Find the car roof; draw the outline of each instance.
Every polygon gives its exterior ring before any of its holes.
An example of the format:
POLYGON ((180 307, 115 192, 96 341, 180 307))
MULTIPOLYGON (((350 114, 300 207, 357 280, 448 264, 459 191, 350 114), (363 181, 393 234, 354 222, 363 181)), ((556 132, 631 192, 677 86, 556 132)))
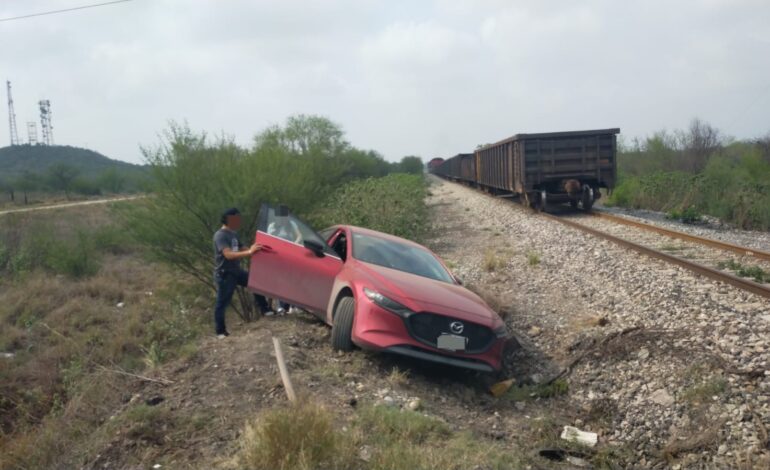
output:
POLYGON ((410 245, 424 249, 428 249, 427 248, 413 241, 393 235, 361 227, 350 225, 339 225, 332 227, 337 229, 342 228, 346 228, 353 233, 357 233, 377 237, 410 245))

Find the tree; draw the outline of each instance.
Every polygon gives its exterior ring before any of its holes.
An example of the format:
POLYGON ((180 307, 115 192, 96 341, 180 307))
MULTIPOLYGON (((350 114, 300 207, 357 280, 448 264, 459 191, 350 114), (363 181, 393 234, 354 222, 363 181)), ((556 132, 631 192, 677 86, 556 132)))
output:
POLYGON ((398 171, 405 173, 418 174, 422 174, 424 170, 424 166, 423 162, 421 158, 416 156, 406 156, 401 159, 398 165, 398 171))
POLYGON ((22 175, 15 180, 15 185, 18 190, 23 192, 24 202, 25 205, 28 204, 28 193, 35 190, 39 189, 43 186, 41 178, 36 174, 34 174, 28 171, 24 171, 22 175))
POLYGON ((125 189, 126 183, 126 175, 119 173, 115 168, 111 168, 104 171, 98 178, 98 187, 106 191, 115 194, 121 193, 125 189))
POLYGON ((11 202, 15 202, 15 195, 14 188, 13 184, 9 181, 4 179, 0 179, 0 191, 6 192, 8 195, 11 202))
POLYGON ((68 199, 70 199, 70 194, 73 188, 73 183, 79 175, 79 170, 71 165, 63 164, 56 164, 49 167, 47 174, 48 185, 55 190, 63 191, 68 199))
POLYGON ((255 137, 256 148, 272 147, 286 150, 297 155, 305 156, 309 155, 333 157, 337 156, 350 147, 349 143, 344 140, 344 133, 341 127, 327 118, 321 116, 300 114, 288 118, 285 127, 272 126, 255 137))
POLYGON ((679 132, 678 135, 683 154, 683 170, 695 173, 702 171, 706 166, 710 157, 714 154, 721 148, 723 140, 719 130, 698 118, 694 118, 691 122, 688 130, 684 132, 679 132))

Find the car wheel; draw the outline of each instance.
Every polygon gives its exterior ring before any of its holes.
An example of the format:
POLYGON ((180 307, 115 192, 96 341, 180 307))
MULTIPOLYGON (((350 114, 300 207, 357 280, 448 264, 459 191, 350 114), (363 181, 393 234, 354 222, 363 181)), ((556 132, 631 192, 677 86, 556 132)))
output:
POLYGON ((332 346, 334 350, 349 351, 353 349, 352 336, 352 332, 355 304, 353 297, 344 297, 339 302, 335 310, 331 334, 332 346))

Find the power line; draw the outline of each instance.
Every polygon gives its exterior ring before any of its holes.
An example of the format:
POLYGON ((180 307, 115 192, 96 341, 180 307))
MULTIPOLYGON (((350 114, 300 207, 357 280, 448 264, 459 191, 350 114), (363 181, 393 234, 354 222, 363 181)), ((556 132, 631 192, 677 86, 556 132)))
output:
POLYGON ((5 18, 0 18, 0 22, 22 19, 41 16, 49 15, 85 9, 92 8, 126 2, 133 1, 131 0, 116 0, 97 4, 93 4, 70 8, 43 12, 13 17, 5 18))

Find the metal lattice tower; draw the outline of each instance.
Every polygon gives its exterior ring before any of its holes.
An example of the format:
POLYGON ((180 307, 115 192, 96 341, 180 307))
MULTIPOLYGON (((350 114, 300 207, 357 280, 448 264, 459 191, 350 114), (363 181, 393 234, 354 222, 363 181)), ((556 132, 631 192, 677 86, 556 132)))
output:
POLYGON ((51 121, 51 117, 50 100, 39 100, 40 117, 42 134, 42 144, 47 145, 53 145, 54 143, 53 135, 52 131, 53 127, 51 121))
POLYGON ((16 123, 16 119, 13 102, 11 90, 11 82, 7 80, 7 89, 8 107, 9 117, 10 139, 10 146, 19 145, 19 141, 16 123))
POLYGON ((37 124, 35 121, 28 121, 27 124, 28 141, 29 145, 35 145, 38 143, 37 124))

